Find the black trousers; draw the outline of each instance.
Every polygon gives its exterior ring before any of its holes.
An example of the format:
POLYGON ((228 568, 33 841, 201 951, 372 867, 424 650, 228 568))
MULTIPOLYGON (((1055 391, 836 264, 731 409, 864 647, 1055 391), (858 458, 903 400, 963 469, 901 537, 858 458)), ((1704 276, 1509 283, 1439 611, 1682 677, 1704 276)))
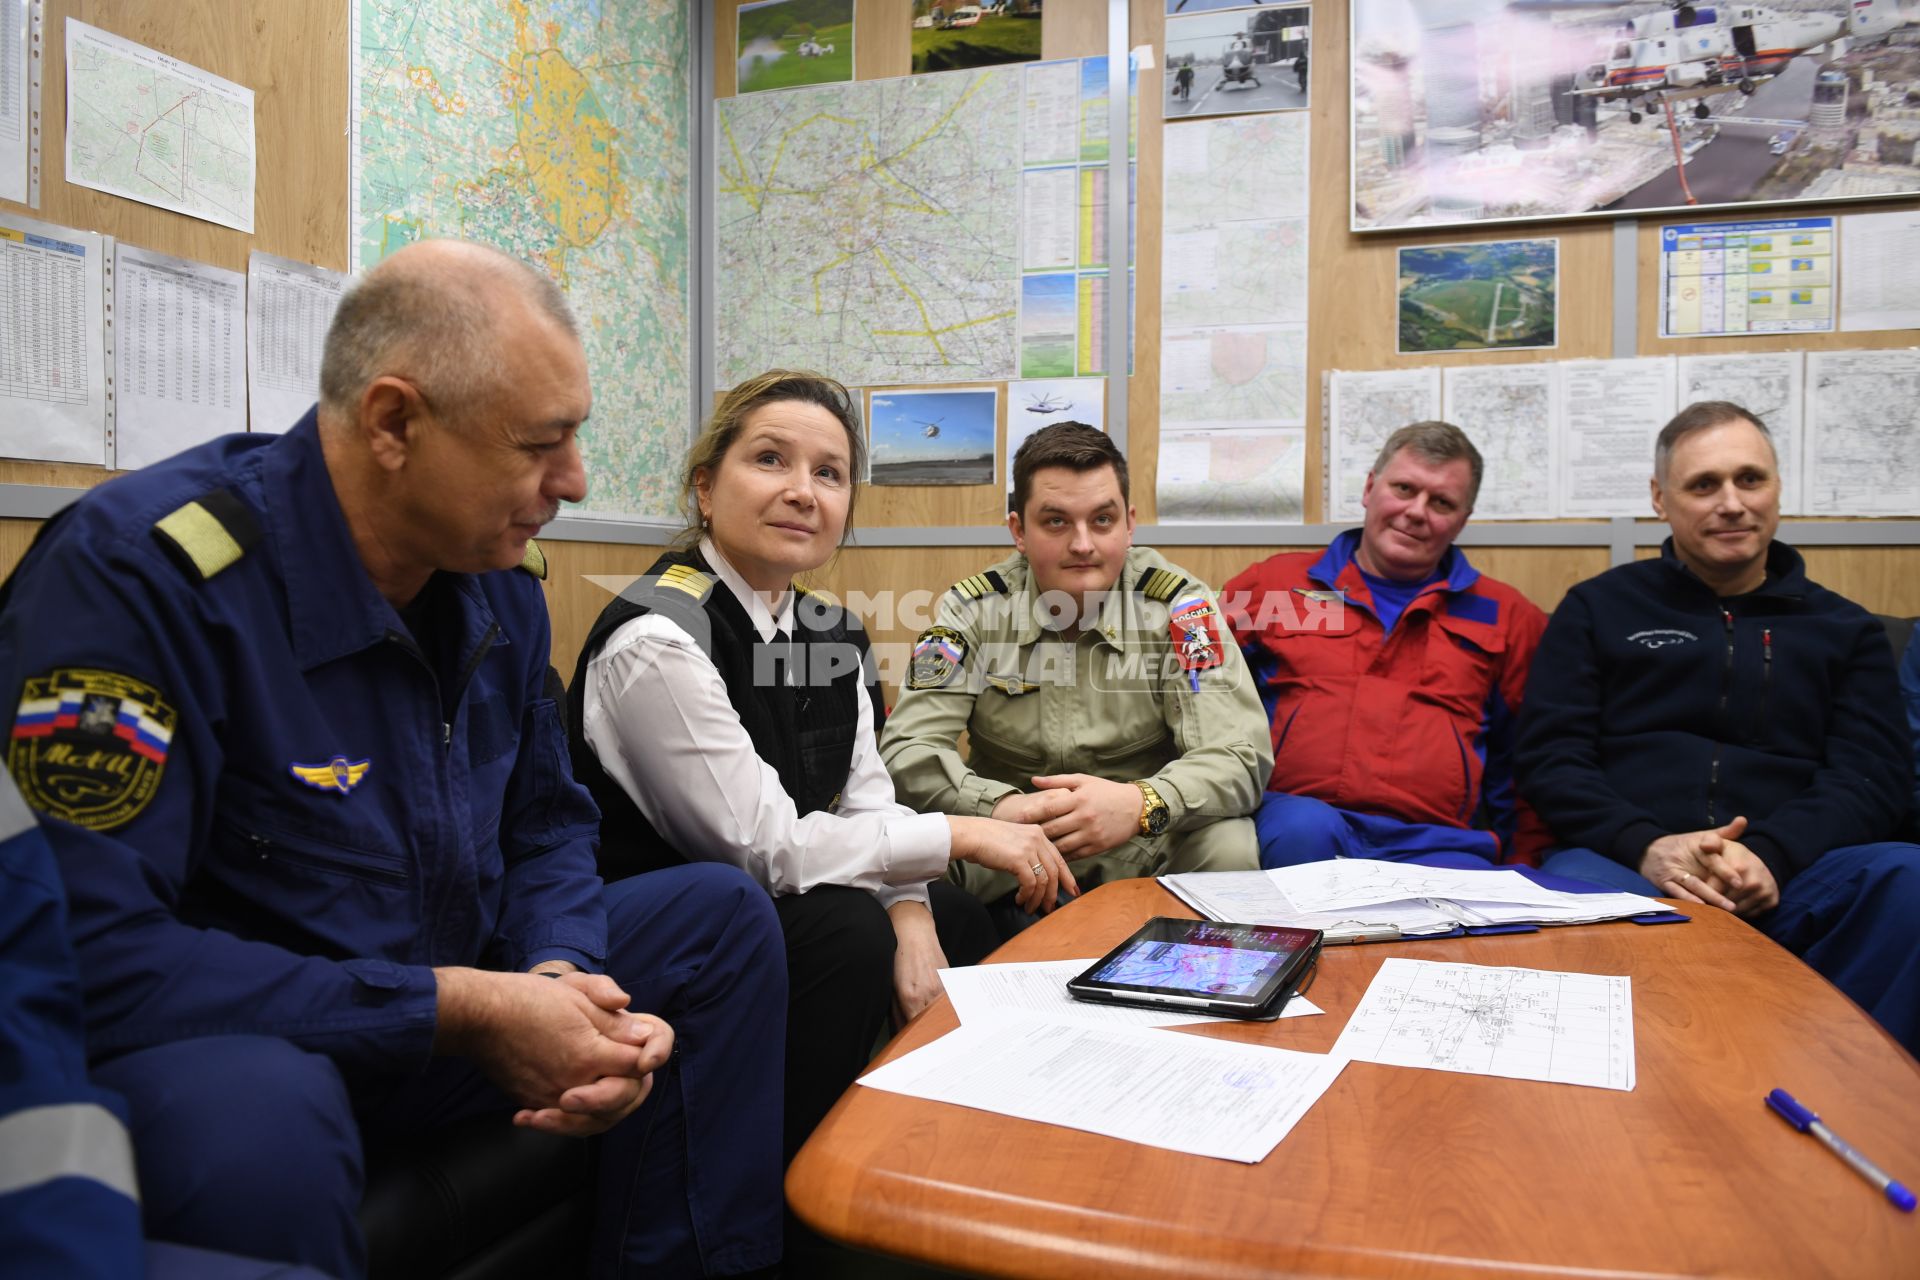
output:
MULTIPOLYGON (((785 938, 789 979, 786 1055, 784 1154, 788 1162, 837 1099, 865 1068, 892 1012, 894 935, 890 919, 871 893, 842 886, 822 886, 802 894, 777 896, 774 903, 785 938)), ((929 903, 943 951, 952 966, 976 964, 1000 942, 983 905, 957 886, 940 880, 929 885, 929 903)))

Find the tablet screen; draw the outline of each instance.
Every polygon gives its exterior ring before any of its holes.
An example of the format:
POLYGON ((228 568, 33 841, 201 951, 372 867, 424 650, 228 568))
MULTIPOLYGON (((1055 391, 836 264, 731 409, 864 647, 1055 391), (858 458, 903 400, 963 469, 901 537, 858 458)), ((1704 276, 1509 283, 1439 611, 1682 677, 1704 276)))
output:
POLYGON ((1178 942, 1136 940, 1092 974, 1093 981, 1222 995, 1250 996, 1261 989, 1269 976, 1290 958, 1291 952, 1252 950, 1178 942))
POLYGON ((1200 1004, 1239 1016, 1267 1016, 1259 1010, 1275 1007, 1296 986, 1318 953, 1322 935, 1312 930, 1159 917, 1150 921, 1068 984, 1069 991, 1079 998, 1124 1003, 1200 1004))

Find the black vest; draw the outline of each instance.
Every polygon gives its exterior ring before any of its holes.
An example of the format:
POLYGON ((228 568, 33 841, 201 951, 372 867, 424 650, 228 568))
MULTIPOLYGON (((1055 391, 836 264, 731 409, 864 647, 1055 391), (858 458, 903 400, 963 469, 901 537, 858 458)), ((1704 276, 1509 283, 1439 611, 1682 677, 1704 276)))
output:
POLYGON ((671 551, 605 607, 589 632, 567 693, 569 743, 574 776, 590 791, 602 814, 598 865, 606 881, 695 860, 670 845, 616 782, 607 775, 584 736, 584 692, 589 664, 618 626, 653 611, 669 617, 691 635, 719 670, 731 703, 760 758, 774 768, 801 816, 828 808, 843 790, 851 764, 861 688, 873 698, 876 730, 883 710, 868 668, 868 638, 856 618, 804 592, 795 599, 793 643, 762 643, 745 609, 696 551, 671 551))

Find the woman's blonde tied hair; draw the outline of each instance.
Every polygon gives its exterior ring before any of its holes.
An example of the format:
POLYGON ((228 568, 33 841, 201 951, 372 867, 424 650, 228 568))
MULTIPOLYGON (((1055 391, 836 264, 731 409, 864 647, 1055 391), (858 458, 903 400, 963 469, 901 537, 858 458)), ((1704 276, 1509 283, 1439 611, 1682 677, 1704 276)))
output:
POLYGON ((703 473, 710 479, 718 475, 721 460, 739 437, 751 413, 767 404, 795 402, 817 405, 832 414, 846 432, 849 462, 847 516, 841 539, 843 545, 853 529, 854 508, 865 468, 865 446, 853 395, 844 385, 821 374, 802 370, 770 370, 740 383, 723 393, 688 454, 682 478, 681 508, 687 524, 672 545, 683 550, 697 544, 708 529, 699 505, 698 482, 703 473))

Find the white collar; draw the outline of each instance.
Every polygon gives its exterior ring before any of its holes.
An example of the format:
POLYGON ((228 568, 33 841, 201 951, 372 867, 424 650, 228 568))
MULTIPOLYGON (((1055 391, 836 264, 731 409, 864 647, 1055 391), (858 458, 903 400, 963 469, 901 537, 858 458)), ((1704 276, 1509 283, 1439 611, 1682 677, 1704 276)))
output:
POLYGON ((781 596, 777 615, 767 607, 764 600, 718 551, 711 538, 703 536, 699 544, 699 551, 723 584, 729 589, 746 611, 755 630, 762 642, 770 642, 778 630, 784 630, 789 637, 793 636, 795 592, 790 588, 781 596))

